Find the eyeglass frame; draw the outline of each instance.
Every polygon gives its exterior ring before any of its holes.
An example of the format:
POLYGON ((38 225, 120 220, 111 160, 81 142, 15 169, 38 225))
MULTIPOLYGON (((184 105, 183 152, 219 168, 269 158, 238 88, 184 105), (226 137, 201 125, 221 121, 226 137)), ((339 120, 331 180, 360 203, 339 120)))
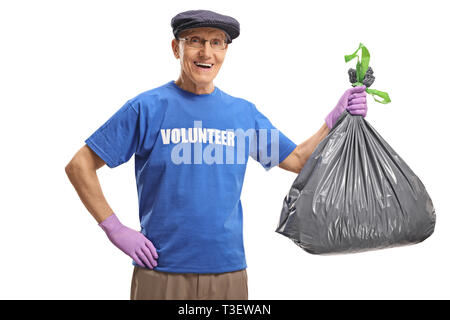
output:
MULTIPOLYGON (((206 42, 209 42, 210 46, 213 50, 219 51, 223 51, 224 50, 228 47, 228 43, 227 40, 219 39, 223 41, 224 41, 225 46, 221 49, 214 49, 211 44, 211 41, 213 40, 217 40, 217 37, 216 39, 204 39, 200 37, 196 36, 192 36, 192 39, 194 37, 200 38, 199 39, 201 40, 201 44, 202 46, 197 48, 198 49, 202 47, 204 48, 206 42)), ((178 40, 187 41, 188 41, 191 37, 186 37, 182 38, 178 38, 178 40)), ((193 48, 195 48, 197 47, 190 46, 188 43, 188 47, 189 46, 193 48)))

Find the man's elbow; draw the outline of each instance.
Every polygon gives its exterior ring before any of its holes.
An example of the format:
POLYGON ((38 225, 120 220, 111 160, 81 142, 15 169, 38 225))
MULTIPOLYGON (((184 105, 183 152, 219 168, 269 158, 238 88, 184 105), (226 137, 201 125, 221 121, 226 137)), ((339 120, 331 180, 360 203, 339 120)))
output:
POLYGON ((303 167, 305 162, 303 158, 304 158, 303 153, 303 149, 301 145, 299 145, 294 149, 294 153, 293 151, 296 160, 292 171, 298 174, 299 174, 303 167))
POLYGON ((90 169, 89 163, 82 157, 78 154, 77 153, 65 167, 65 171, 68 177, 69 177, 81 171, 88 169, 90 169))
POLYGON ((65 166, 65 172, 68 177, 69 177, 75 173, 73 172, 75 172, 81 168, 79 164, 72 160, 65 166))
POLYGON ((89 170, 96 171, 102 167, 107 163, 96 154, 86 145, 85 145, 76 153, 70 162, 66 165, 65 170, 68 175, 74 171, 83 170, 89 170))
POLYGON ((294 167, 293 167, 291 171, 297 174, 299 174, 301 171, 303 167, 304 166, 302 166, 299 164, 298 164, 294 167))
POLYGON ((302 167, 299 166, 293 169, 295 170, 291 171, 297 174, 299 174, 301 172, 302 168, 302 167))
POLYGON ((279 167, 283 169, 294 173, 299 174, 303 167, 304 163, 302 159, 302 152, 301 147, 299 144, 291 153, 286 159, 279 164, 279 167))
POLYGON ((298 174, 301 172, 302 167, 299 165, 283 166, 285 165, 280 164, 279 167, 285 170, 298 174))

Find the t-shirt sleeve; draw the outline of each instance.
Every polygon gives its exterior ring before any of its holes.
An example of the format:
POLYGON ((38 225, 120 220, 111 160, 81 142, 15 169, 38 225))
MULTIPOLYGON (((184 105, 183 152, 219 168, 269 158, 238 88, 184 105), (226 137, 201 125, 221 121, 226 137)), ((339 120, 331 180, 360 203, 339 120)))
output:
POLYGON ((294 142, 287 137, 270 122, 266 116, 265 116, 252 104, 255 123, 255 139, 250 150, 250 156, 261 164, 267 171, 282 162, 297 146, 294 142))
POLYGON ((140 130, 139 125, 139 113, 133 107, 129 101, 124 105, 109 119, 88 138, 84 141, 98 156, 104 160, 108 167, 113 168, 118 166, 128 161, 137 150, 139 142, 139 134, 140 130))

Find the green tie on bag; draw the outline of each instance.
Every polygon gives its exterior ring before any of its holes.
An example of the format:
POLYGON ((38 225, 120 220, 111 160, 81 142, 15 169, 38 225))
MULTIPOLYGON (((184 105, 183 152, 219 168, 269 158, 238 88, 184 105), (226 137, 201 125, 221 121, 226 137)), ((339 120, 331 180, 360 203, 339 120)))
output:
POLYGON ((361 43, 360 43, 359 47, 353 54, 349 55, 345 55, 345 62, 350 61, 356 57, 358 58, 356 69, 349 69, 350 83, 351 81, 353 87, 366 85, 366 92, 372 95, 375 101, 384 104, 391 102, 390 98, 388 93, 373 89, 367 88, 372 84, 375 79, 372 69, 369 66, 370 54, 367 48, 361 43), (358 53, 359 50, 361 50, 361 62, 357 53, 358 53), (375 98, 376 95, 384 100, 379 100, 375 98))

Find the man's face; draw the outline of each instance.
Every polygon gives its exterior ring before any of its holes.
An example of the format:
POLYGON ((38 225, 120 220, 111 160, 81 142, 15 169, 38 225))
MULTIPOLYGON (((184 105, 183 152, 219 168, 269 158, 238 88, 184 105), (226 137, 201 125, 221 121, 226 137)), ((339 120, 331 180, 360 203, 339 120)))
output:
MULTIPOLYGON (((225 58, 227 46, 222 50, 216 50, 211 47, 209 42, 205 42, 200 48, 196 48, 189 45, 188 41, 179 41, 174 39, 172 42, 172 46, 175 57, 180 58, 181 69, 182 73, 194 83, 198 85, 204 85, 211 84, 219 71, 225 58)), ((186 30, 179 34, 179 38, 190 38, 197 37, 201 40, 208 40, 217 39, 226 40, 225 33, 218 29, 212 28, 196 28, 194 29, 186 30)))

